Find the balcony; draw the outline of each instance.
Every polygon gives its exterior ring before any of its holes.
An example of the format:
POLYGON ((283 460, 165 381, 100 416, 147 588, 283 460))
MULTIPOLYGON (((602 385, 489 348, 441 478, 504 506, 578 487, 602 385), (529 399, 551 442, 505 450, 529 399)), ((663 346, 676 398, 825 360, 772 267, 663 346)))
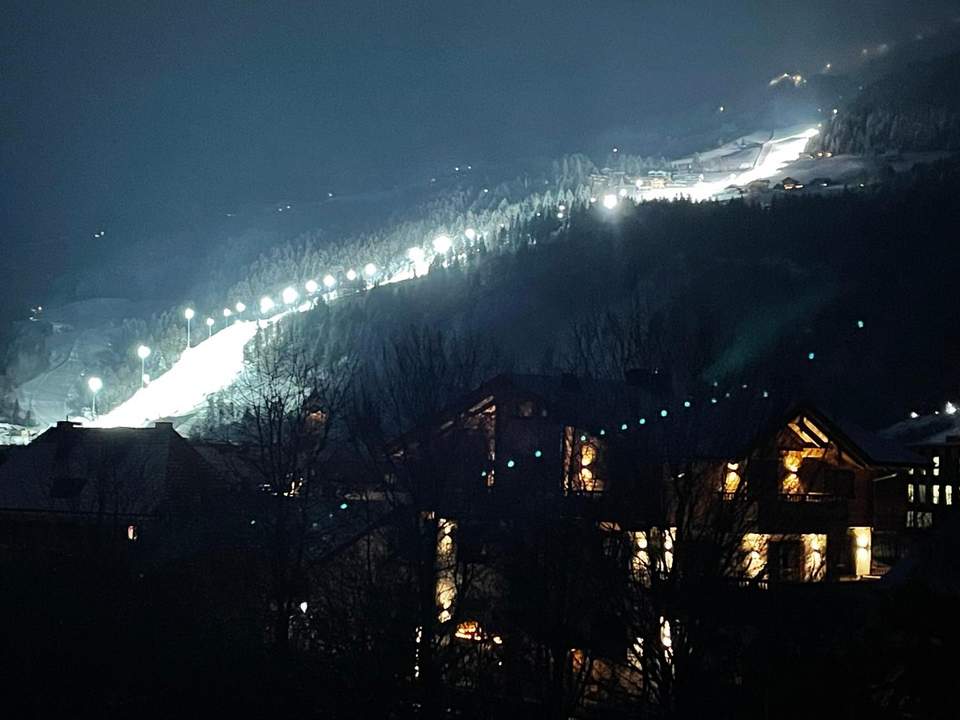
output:
POLYGON ((824 532, 847 521, 848 507, 846 498, 834 494, 814 492, 806 493, 782 493, 759 503, 759 519, 762 531, 782 533, 824 532))

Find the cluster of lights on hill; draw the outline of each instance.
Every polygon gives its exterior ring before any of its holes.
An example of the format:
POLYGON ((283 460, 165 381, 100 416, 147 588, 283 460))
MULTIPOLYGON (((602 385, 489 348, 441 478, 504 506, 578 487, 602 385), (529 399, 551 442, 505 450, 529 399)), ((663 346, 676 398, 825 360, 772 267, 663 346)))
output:
MULTIPOLYGON (((256 304, 259 317, 251 317, 247 303, 239 301, 222 309, 223 327, 217 330, 214 315, 206 315, 207 338, 195 344, 190 343, 191 324, 197 313, 192 307, 184 310, 188 347, 169 371, 152 381, 145 371, 145 364, 151 353, 150 348, 141 344, 137 349, 143 381, 135 394, 110 412, 95 418, 91 424, 98 427, 142 426, 159 419, 187 415, 202 405, 208 397, 227 388, 238 378, 244 367, 244 349, 259 329, 269 327, 290 313, 308 311, 321 302, 332 302, 342 296, 341 289, 344 279, 351 289, 358 290, 407 280, 426 274, 435 259, 448 257, 458 244, 473 243, 484 237, 484 232, 468 226, 457 238, 445 233, 437 234, 427 245, 410 247, 391 272, 372 263, 365 264, 360 271, 348 269, 339 278, 331 272, 323 275, 319 280, 311 278, 300 284, 290 284, 275 294, 262 296, 256 304)), ((718 194, 732 180, 744 184, 774 175, 786 164, 796 159, 817 130, 809 129, 784 138, 772 144, 763 162, 754 168, 722 181, 703 183, 683 190, 682 194, 694 200, 706 200, 718 194)), ((675 197, 678 191, 669 189, 658 195, 643 194, 634 196, 622 189, 590 200, 591 204, 599 203, 604 212, 615 214, 623 201, 675 197)), ((99 377, 89 377, 88 386, 93 398, 94 416, 96 397, 104 385, 99 377)), ((557 220, 567 217, 568 208, 561 204, 556 209, 557 220)), ((669 408, 662 408, 658 414, 662 420, 669 416, 669 408)), ((716 396, 703 399, 713 405, 723 398, 716 396)), ((683 401, 683 409, 689 409, 695 397, 683 401)), ((806 359, 812 363, 818 355, 810 350, 806 359)), ((857 330, 864 330, 864 322, 857 320, 857 330)), ((637 425, 645 425, 648 418, 639 418, 637 425)), ((947 412, 951 414, 957 410, 948 403, 947 412)))

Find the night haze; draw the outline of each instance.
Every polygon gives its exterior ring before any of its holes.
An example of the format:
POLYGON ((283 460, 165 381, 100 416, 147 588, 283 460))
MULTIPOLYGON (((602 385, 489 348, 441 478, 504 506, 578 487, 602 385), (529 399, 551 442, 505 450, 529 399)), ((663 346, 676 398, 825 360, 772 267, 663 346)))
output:
POLYGON ((451 165, 596 150, 619 141, 628 151, 653 153, 666 125, 723 103, 732 108, 780 71, 816 72, 829 61, 841 72, 860 60, 859 49, 911 38, 915 33, 944 26, 956 8, 952 2, 752 2, 710 3, 561 2, 273 3, 7 3, 3 33, 2 121, 3 225, 6 247, 29 268, 4 277, 8 285, 42 303, 32 286, 50 281, 46 263, 93 255, 108 265, 115 245, 200 224, 246 204, 314 200, 329 191, 346 192, 385 188, 433 175, 451 165), (43 250, 45 269, 31 264, 37 247, 43 250), (92 234, 108 227, 107 238, 91 244, 92 234))
POLYGON ((687 719, 950 718, 960 597, 960 244, 960 5, 943 0, 669 1, 58 2, 9 0, 0 27, 0 715, 25 718, 148 717, 687 719))

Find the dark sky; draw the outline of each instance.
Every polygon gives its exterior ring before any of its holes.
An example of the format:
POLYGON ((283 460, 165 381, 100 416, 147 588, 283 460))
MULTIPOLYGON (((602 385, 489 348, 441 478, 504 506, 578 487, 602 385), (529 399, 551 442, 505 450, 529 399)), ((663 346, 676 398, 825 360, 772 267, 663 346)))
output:
POLYGON ((902 40, 943 25, 958 13, 957 3, 940 0, 672 1, 566 0, 323 2, 55 2, 6 0, 3 10, 0 148, 2 239, 9 259, 49 251, 52 262, 97 230, 134 222, 174 223, 243 203, 316 198, 330 189, 383 186, 439 165, 594 148, 600 138, 694 106, 717 103, 784 70, 813 71, 829 60, 842 67, 863 46, 902 40))

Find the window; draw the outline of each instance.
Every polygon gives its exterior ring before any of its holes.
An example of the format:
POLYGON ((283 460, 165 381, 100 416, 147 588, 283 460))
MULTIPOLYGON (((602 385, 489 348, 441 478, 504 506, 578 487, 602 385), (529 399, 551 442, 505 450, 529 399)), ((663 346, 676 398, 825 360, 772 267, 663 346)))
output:
POLYGON ((134 524, 130 524, 127 529, 127 539, 130 541, 134 541, 138 540, 138 527, 134 524))
POLYGON ((922 504, 927 502, 926 498, 926 494, 927 486, 924 484, 920 484, 918 487, 919 502, 922 504))
POLYGON ((940 485, 932 485, 932 503, 935 505, 939 504, 940 496, 940 485))
POLYGON ((915 486, 912 482, 907 485, 907 497, 908 503, 915 503, 915 486))
POLYGON ((598 438, 585 433, 575 433, 572 428, 567 428, 565 442, 565 469, 567 480, 566 492, 571 493, 601 493, 605 488, 602 445, 598 438))
POLYGON ((939 476, 940 472, 940 457, 941 456, 937 455, 933 457, 933 476, 939 476))
POLYGON ((944 499, 946 505, 952 505, 952 485, 944 485, 944 499))
POLYGON ((906 518, 906 527, 910 528, 915 527, 915 512, 911 510, 907 511, 906 518))
POLYGON ((738 491, 741 480, 739 469, 739 463, 727 463, 723 486, 723 492, 725 496, 732 496, 738 491))
POLYGON ((933 523, 933 514, 930 512, 918 512, 916 520, 917 527, 922 528, 927 528, 932 527, 933 523))

